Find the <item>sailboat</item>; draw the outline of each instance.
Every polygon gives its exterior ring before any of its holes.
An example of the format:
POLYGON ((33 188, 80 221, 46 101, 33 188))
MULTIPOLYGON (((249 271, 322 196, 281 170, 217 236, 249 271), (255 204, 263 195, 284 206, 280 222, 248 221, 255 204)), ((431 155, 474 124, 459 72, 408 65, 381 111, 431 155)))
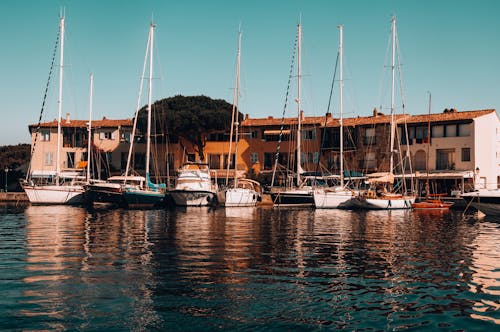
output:
POLYGON ((396 42, 396 18, 392 17, 392 51, 391 72, 392 76, 391 87, 391 109, 390 132, 390 151, 389 149, 390 158, 389 173, 380 173, 368 175, 369 179, 367 181, 371 188, 359 194, 353 201, 354 205, 359 208, 366 209, 410 209, 416 198, 415 194, 398 193, 393 190, 394 176, 394 156, 395 152, 394 148, 396 124, 395 119, 395 70, 396 42))
POLYGON ((425 187, 426 197, 424 200, 412 203, 411 207, 416 210, 447 210, 455 203, 451 202, 442 200, 441 197, 447 194, 433 194, 430 192, 429 175, 429 146, 431 143, 430 117, 431 111, 431 95, 429 92, 429 104, 427 134, 427 147, 426 170, 426 185, 425 187))
POLYGON ((158 206, 164 203, 166 188, 165 183, 156 184, 151 181, 150 174, 151 142, 151 134, 152 86, 154 31, 155 25, 151 22, 149 31, 148 42, 141 81, 141 85, 134 122, 134 126, 132 136, 127 162, 126 170, 124 180, 124 186, 122 189, 124 201, 127 207, 149 207, 158 206), (145 174, 145 178, 138 180, 129 176, 131 158, 134 145, 134 137, 139 111, 139 107, 145 68, 149 57, 148 99, 147 110, 146 156, 145 174), (129 180, 136 180, 132 182, 129 180))
MULTIPOLYGON (((301 123, 302 119, 301 100, 301 49, 302 27, 300 21, 297 27, 297 96, 296 100, 298 109, 297 134, 296 141, 296 183, 290 187, 285 188, 275 187, 271 187, 270 195, 274 205, 275 206, 314 207, 313 188, 302 176, 304 172, 301 166, 301 123)), ((278 157, 276 155, 273 176, 272 185, 274 185, 274 177, 278 161, 278 157)))
MULTIPOLYGON (((59 43, 59 84, 58 105, 57 138, 56 142, 57 146, 55 171, 46 172, 42 170, 31 170, 31 163, 26 179, 20 184, 26 193, 31 204, 81 204, 83 200, 85 177, 73 172, 61 172, 61 155, 62 139, 61 126, 62 104, 62 91, 64 59, 64 43, 65 21, 64 15, 61 15, 60 20, 59 43)), ((36 147, 36 136, 39 133, 35 133, 35 137, 32 148, 32 160, 36 147)))
POLYGON ((343 63, 343 26, 339 24, 339 32, 340 36, 339 43, 339 54, 340 76, 339 82, 340 98, 340 116, 339 120, 340 128, 340 186, 327 188, 321 187, 316 188, 313 193, 314 203, 316 208, 349 208, 351 200, 354 196, 354 191, 346 188, 344 179, 343 146, 343 71, 342 67, 343 63))
POLYGON ((241 51, 241 31, 238 32, 238 42, 237 61, 235 86, 233 98, 232 117, 231 121, 230 138, 226 177, 226 188, 218 192, 218 203, 227 207, 234 207, 255 206, 258 200, 261 196, 260 189, 260 184, 256 181, 249 179, 239 179, 237 173, 237 163, 235 158, 234 165, 234 177, 232 185, 228 187, 229 183, 229 173, 233 135, 233 128, 235 132, 235 156, 237 156, 239 137, 239 106, 240 69, 241 51))

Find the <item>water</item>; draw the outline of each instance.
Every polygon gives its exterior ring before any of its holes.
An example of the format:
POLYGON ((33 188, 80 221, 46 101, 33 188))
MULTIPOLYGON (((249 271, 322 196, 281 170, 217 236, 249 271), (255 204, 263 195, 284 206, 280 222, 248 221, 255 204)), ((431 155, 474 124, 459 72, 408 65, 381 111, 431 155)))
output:
POLYGON ((500 322, 500 222, 471 215, 463 217, 457 212, 425 214, 409 211, 356 212, 332 210, 282 210, 270 208, 242 208, 209 210, 202 208, 171 210, 117 210, 89 212, 79 207, 29 207, 16 210, 2 210, 0 220, 0 330, 167 330, 171 331, 202 330, 348 330, 371 331, 403 329, 453 331, 458 330, 481 331, 498 329, 500 322))

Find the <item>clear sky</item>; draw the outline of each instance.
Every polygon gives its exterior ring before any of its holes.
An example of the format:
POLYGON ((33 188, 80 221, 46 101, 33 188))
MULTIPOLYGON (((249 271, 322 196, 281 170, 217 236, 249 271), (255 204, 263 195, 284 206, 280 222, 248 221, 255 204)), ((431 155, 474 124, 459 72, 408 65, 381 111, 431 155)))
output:
MULTIPOLYGON (((94 73, 94 118, 131 118, 136 105, 149 25, 152 18, 156 24, 154 100, 177 95, 204 95, 232 102, 232 88, 234 84, 238 25, 242 28, 241 91, 240 111, 253 117, 282 116, 297 24, 301 16, 303 28, 302 74, 303 108, 306 115, 323 115, 326 111, 339 39, 337 24, 344 25, 344 111, 346 117, 371 115, 375 106, 387 113, 387 96, 390 91, 387 66, 391 16, 396 15, 402 68, 402 82, 406 112, 413 114, 428 113, 428 92, 432 92, 432 113, 442 112, 444 108, 472 110, 500 107, 500 1, 490 0, 467 1, 447 0, 365 0, 252 0, 240 1, 218 0, 142 0, 133 1, 109 0, 63 1, 18 0, 0 2, 0 76, 1 98, 0 145, 29 143, 28 125, 37 123, 59 23, 60 8, 65 7, 66 27, 63 115, 70 113, 73 119, 88 119, 89 97, 89 74, 94 73)), ((51 84, 44 121, 54 120, 57 115, 57 74, 51 84)), ((296 105, 290 104, 285 116, 296 116, 296 105)), ((338 117, 338 94, 330 111, 338 117)))

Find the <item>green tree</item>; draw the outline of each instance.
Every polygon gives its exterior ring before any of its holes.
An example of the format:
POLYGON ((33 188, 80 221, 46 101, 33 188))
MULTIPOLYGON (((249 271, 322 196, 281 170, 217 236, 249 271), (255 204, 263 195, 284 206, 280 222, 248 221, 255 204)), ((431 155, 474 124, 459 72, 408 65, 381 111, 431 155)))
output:
MULTIPOLYGON (((232 104, 220 99, 215 100, 205 96, 186 96, 178 95, 157 101, 152 106, 152 115, 156 137, 162 137, 165 143, 167 137, 176 135, 183 138, 193 144, 199 156, 200 160, 204 160, 204 149, 206 142, 206 134, 213 131, 229 129, 231 124, 232 104)), ((146 106, 139 111, 138 126, 140 131, 146 133, 147 119, 146 106)), ((241 114, 238 114, 239 118, 243 118, 241 114)))

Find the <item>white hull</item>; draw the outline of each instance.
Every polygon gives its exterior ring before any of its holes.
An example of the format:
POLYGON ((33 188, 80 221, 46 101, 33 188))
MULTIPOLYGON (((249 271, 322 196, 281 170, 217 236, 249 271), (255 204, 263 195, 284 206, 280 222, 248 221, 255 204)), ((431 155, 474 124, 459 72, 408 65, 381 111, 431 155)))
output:
POLYGON ((27 195, 30 203, 35 204, 82 204, 84 200, 84 187, 80 185, 65 185, 61 186, 53 185, 45 185, 43 186, 24 186, 23 188, 27 195))
POLYGON ((231 188, 219 193, 218 198, 219 204, 223 205, 227 207, 241 207, 256 206, 259 195, 255 190, 248 189, 244 188, 231 188))
POLYGON ((216 200, 216 193, 211 191, 182 190, 174 190, 169 193, 177 206, 204 206, 213 205, 216 200))
POLYGON ((352 191, 346 190, 341 189, 337 191, 334 191, 322 189, 318 189, 313 192, 314 203, 316 208, 321 208, 325 209, 332 208, 330 209, 341 208, 349 208, 354 197, 354 193, 352 191))
POLYGON ((393 197, 389 197, 385 198, 384 197, 376 198, 372 198, 358 197, 353 200, 354 206, 355 208, 375 210, 381 210, 404 209, 411 209, 411 204, 415 202, 416 196, 403 196, 398 198, 393 197))

